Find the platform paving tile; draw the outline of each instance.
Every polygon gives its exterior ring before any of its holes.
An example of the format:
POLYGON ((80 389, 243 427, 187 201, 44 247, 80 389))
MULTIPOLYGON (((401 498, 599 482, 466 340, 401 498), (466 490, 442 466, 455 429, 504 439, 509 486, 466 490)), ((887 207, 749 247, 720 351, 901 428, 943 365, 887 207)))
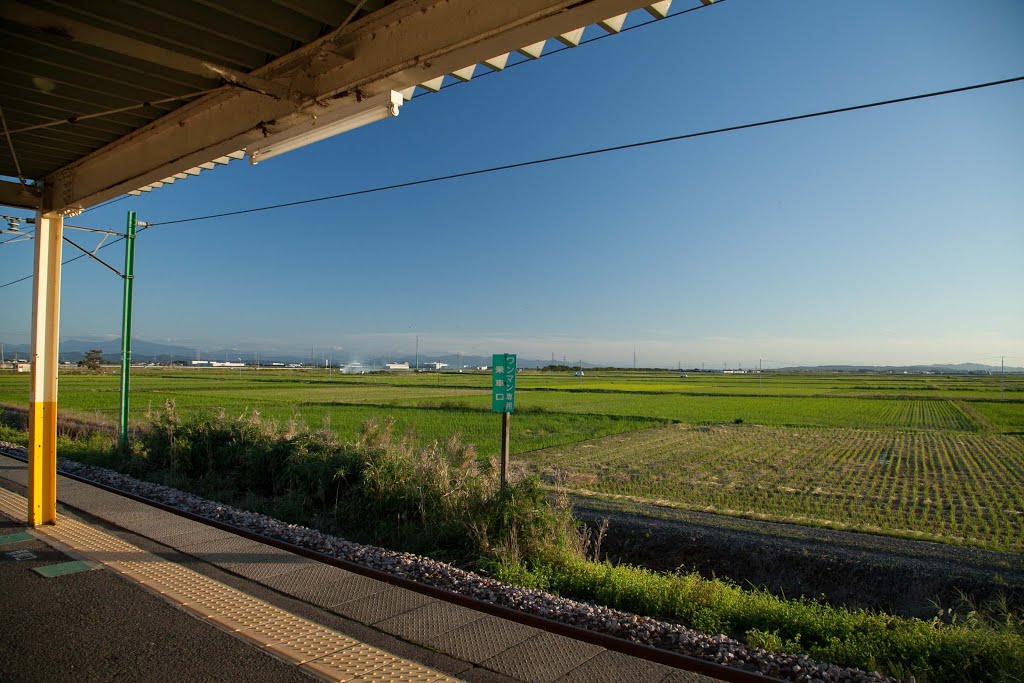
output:
POLYGON ((601 647, 543 631, 538 635, 523 642, 484 662, 482 666, 527 683, 551 683, 604 651, 601 647))
POLYGON ((188 550, 213 541, 236 537, 236 535, 216 528, 197 523, 195 528, 175 534, 163 536, 157 539, 160 543, 184 552, 188 552, 188 550))
POLYGON ((99 489, 86 487, 82 489, 65 491, 58 486, 58 501, 100 518, 114 521, 114 516, 122 516, 138 510, 142 504, 99 489))
POLYGON ((127 500, 123 508, 120 504, 115 507, 106 507, 97 512, 93 506, 82 508, 89 513, 125 528, 132 528, 128 525, 135 524, 148 530, 158 528, 157 521, 163 521, 169 524, 177 520, 182 520, 183 518, 147 505, 135 501, 127 500))
POLYGON ((62 476, 58 476, 58 483, 57 481, 58 490, 61 494, 65 491, 82 491, 95 487, 93 487, 88 484, 71 479, 62 476))
POLYGON ((186 552, 191 555, 206 562, 220 566, 229 561, 238 561, 248 556, 256 557, 264 547, 262 544, 240 536, 232 536, 222 539, 218 539, 191 547, 186 552))
POLYGON ((329 606, 329 610, 366 624, 374 624, 428 604, 435 600, 422 594, 396 587, 389 587, 385 590, 357 599, 343 602, 339 604, 329 606))
POLYGON ((473 667, 473 668, 463 671, 458 674, 459 678, 466 683, 521 683, 514 679, 499 673, 480 667, 473 667))
MULTIPOLYGON (((224 553, 213 562, 220 567, 254 581, 262 581, 280 574, 298 570, 316 564, 313 561, 284 550, 239 537, 240 541, 249 543, 249 545, 238 544, 239 551, 224 553)), ((197 554, 195 550, 188 554, 197 554)))
POLYGON ((191 548, 187 552, 197 558, 249 579, 260 581, 279 575, 299 570, 314 564, 312 561, 274 547, 265 545, 242 537, 235 537, 227 539, 220 539, 191 548))
POLYGON ((619 683, 623 681, 659 681, 676 670, 670 667, 613 651, 606 650, 561 677, 556 683, 619 683))
POLYGON ((458 605, 442 601, 435 601, 416 609, 377 623, 375 627, 410 641, 421 643, 435 636, 440 635, 484 618, 484 613, 458 605))
POLYGON ((23 485, 27 485, 27 469, 25 465, 16 461, 9 459, 5 459, 6 462, 11 463, 11 465, 5 465, 0 471, 0 476, 10 481, 23 485))
POLYGON ((661 680, 657 683, 721 683, 719 679, 712 678, 695 672, 677 669, 661 680))
POLYGON ((384 591, 388 588, 388 584, 335 567, 314 562, 312 565, 286 574, 270 577, 260 582, 267 586, 283 593, 320 607, 327 607, 354 600, 384 591))
POLYGON ((538 629, 493 616, 486 617, 425 641, 425 645, 450 655, 458 659, 479 664, 541 633, 538 629))
POLYGON ((162 542, 162 539, 190 532, 194 532, 203 527, 201 524, 163 511, 143 508, 118 515, 110 521, 123 528, 149 538, 162 542))
POLYGON ((301 570, 313 564, 311 560, 285 552, 267 552, 268 548, 263 548, 258 554, 245 556, 235 560, 227 560, 219 564, 222 568, 255 581, 260 582, 279 575, 284 575, 301 570))

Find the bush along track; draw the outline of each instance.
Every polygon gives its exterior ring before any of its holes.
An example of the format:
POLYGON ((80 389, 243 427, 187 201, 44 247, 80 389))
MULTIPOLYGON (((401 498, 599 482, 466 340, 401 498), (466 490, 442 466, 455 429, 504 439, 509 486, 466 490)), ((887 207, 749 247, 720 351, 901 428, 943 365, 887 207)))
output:
POLYGON ((341 444, 329 430, 312 430, 295 423, 276 425, 255 415, 179 420, 171 405, 140 430, 129 452, 67 448, 80 460, 113 466, 134 477, 62 458, 63 470, 225 523, 469 596, 615 636, 791 680, 856 681, 883 680, 883 673, 896 678, 935 681, 1013 681, 1024 668, 1024 643, 1020 623, 1011 614, 1002 626, 953 614, 930 621, 893 617, 876 612, 843 610, 808 600, 786 600, 694 574, 663 574, 596 561, 601 537, 581 528, 570 515, 564 498, 552 501, 534 478, 523 478, 501 492, 493 466, 478 463, 472 448, 454 440, 417 447, 411 437, 395 438, 388 423, 367 424, 359 441, 341 444), (337 532, 454 561, 459 566, 423 556, 355 543, 330 534, 337 532), (205 500, 196 494, 220 498, 220 503, 205 500), (186 492, 154 482, 173 483, 186 492))

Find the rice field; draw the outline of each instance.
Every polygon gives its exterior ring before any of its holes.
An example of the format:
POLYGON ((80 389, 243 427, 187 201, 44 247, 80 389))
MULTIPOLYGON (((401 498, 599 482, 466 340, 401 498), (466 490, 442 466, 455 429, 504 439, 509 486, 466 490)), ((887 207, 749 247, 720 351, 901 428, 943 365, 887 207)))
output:
POLYGON ((916 432, 832 429, 788 429, 758 426, 695 427, 687 425, 673 425, 530 453, 527 460, 547 481, 562 483, 571 489, 728 514, 928 538, 1014 552, 1024 552, 1024 440, 1021 436, 968 434, 956 432, 916 432))
MULTIPOLYGON (((642 416, 693 424, 748 423, 784 426, 919 429, 946 429, 962 431, 976 431, 980 426, 951 400, 889 399, 756 396, 700 396, 622 392, 578 392, 543 390, 526 390, 517 394, 517 408, 602 415, 642 416)), ((435 398, 408 398, 403 403, 427 407, 438 404, 435 398)), ((475 397, 456 397, 445 400, 467 408, 474 406, 475 397)))
POLYGON ((964 410, 977 416, 977 420, 982 423, 990 430, 1007 433, 1024 434, 1024 401, 1019 402, 973 401, 963 403, 964 410))
MULTIPOLYGON (((520 374, 511 441, 514 458, 575 490, 732 514, 911 536, 1021 552, 1024 535, 1024 377, 849 374, 682 375, 678 372, 587 371, 586 376, 534 371, 520 374)), ((500 418, 489 411, 490 377, 486 372, 342 375, 316 371, 145 369, 133 370, 131 416, 137 422, 172 399, 183 416, 221 411, 236 415, 253 411, 279 421, 297 419, 315 427, 327 425, 346 439, 354 438, 365 420, 394 417, 398 430, 429 442, 458 434, 487 458, 499 453, 500 418)), ((59 408, 63 414, 98 423, 113 424, 118 410, 118 378, 114 375, 92 375, 71 371, 60 376, 59 408)), ((25 375, 0 374, 0 406, 26 408, 29 378, 25 375)))

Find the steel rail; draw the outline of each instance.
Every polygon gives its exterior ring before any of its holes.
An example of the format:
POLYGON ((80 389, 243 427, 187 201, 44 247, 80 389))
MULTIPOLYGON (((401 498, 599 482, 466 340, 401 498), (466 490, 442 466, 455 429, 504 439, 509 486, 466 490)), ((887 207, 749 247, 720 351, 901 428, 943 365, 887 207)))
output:
MULTIPOLYGON (((267 536, 193 513, 66 472, 58 472, 59 475, 194 521, 208 525, 291 553, 434 598, 486 613, 497 617, 598 646, 624 654, 671 667, 690 671, 733 683, 787 682, 762 673, 728 666, 671 651, 650 646, 553 620, 488 602, 402 577, 267 536)), ((26 458, 14 451, 0 447, 1 454, 26 463, 26 458)), ((103 519, 105 523, 124 529, 115 523, 103 519)))

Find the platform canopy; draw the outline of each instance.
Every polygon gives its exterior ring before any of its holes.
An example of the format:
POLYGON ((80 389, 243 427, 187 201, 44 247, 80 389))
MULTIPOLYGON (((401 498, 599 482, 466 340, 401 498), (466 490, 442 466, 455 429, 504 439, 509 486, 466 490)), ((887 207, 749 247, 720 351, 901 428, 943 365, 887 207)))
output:
POLYGON ((513 51, 532 58, 540 57, 548 40, 577 45, 586 25, 597 24, 610 33, 620 31, 629 11, 642 9, 655 18, 667 15, 671 1, 629 0, 178 0, 172 4, 157 0, 0 0, 0 103, 6 127, 0 151, 0 204, 67 216, 129 192, 148 191, 242 156, 245 150, 268 136, 393 90, 409 97, 416 86, 435 91, 446 77, 469 81, 475 73, 502 68, 513 51))

